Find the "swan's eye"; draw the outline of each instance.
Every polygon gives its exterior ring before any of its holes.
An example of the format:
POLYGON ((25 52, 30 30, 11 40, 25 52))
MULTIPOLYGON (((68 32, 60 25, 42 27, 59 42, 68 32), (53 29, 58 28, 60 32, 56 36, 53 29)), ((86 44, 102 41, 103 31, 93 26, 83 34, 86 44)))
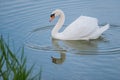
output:
POLYGON ((55 17, 55 14, 51 14, 50 17, 55 17))

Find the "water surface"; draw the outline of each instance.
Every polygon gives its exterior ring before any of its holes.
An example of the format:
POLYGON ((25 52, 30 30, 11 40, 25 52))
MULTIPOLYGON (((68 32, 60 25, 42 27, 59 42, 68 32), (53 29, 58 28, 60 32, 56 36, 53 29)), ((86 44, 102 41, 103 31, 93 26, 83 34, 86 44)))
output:
POLYGON ((6 39, 7 40, 9 38, 11 42, 10 45, 14 45, 18 50, 18 46, 19 47, 25 46, 25 55, 27 56, 28 62, 28 66, 33 64, 35 63, 36 65, 34 70, 35 74, 42 66, 42 79, 45 80, 120 80, 119 76, 120 74, 120 41, 120 36, 119 38, 120 30, 120 18, 119 20, 120 15, 120 11, 119 7, 120 1, 116 0, 69 0, 64 1, 46 0, 16 0, 11 1, 5 0, 1 0, 0 3, 0 34, 2 34, 6 39), (49 17, 52 11, 58 8, 59 8, 63 10, 66 16, 66 20, 64 25, 64 29, 67 26, 78 17, 81 15, 89 16, 97 18, 99 20, 99 24, 100 26, 104 25, 108 23, 110 24, 110 28, 104 33, 102 35, 99 39, 87 41, 66 41, 56 40, 52 39, 50 34, 52 29, 58 20, 56 19, 51 23, 49 23, 49 17))

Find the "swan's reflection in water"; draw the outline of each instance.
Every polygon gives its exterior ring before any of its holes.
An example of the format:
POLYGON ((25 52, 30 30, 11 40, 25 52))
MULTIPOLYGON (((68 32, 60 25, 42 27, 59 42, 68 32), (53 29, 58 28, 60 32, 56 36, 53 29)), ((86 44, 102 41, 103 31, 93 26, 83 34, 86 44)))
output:
POLYGON ((97 49, 98 49, 97 45, 99 41, 100 40, 86 41, 64 41, 53 39, 52 38, 52 43, 55 50, 60 54, 60 58, 56 58, 52 56, 52 62, 56 64, 61 64, 65 61, 66 57, 66 52, 71 53, 82 55, 96 55, 97 53, 97 49))
POLYGON ((56 58, 52 56, 51 59, 52 57, 52 62, 56 64, 61 64, 65 61, 66 55, 65 53, 60 53, 60 58, 56 58))
POLYGON ((51 59, 52 57, 52 62, 56 64, 61 64, 65 61, 66 57, 66 50, 65 50, 58 44, 59 40, 52 39, 52 43, 54 48, 55 48, 55 51, 56 49, 59 54, 60 52, 60 58, 56 58, 52 56, 51 59))
POLYGON ((39 50, 49 51, 53 53, 53 51, 59 53, 59 54, 61 56, 57 57, 52 56, 51 59, 52 57, 52 62, 56 64, 61 64, 65 61, 66 57, 66 53, 68 53, 80 55, 98 55, 98 54, 100 55, 99 51, 101 50, 98 48, 98 46, 99 44, 104 43, 104 39, 102 38, 100 38, 96 40, 84 41, 79 40, 77 41, 65 41, 53 39, 51 40, 52 42, 52 46, 42 46, 37 44, 29 43, 31 42, 25 44, 30 48, 34 49, 39 50))

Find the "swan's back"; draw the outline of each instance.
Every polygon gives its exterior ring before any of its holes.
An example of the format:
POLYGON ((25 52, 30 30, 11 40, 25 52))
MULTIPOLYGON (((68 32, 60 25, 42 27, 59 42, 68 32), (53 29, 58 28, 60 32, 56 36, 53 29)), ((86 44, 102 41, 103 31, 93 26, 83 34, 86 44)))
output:
POLYGON ((65 34, 63 35, 67 37, 64 38, 69 39, 71 39, 76 40, 84 38, 89 38, 87 37, 95 31, 95 30, 99 28, 98 24, 98 20, 95 18, 85 16, 81 16, 73 22, 61 33, 65 34))

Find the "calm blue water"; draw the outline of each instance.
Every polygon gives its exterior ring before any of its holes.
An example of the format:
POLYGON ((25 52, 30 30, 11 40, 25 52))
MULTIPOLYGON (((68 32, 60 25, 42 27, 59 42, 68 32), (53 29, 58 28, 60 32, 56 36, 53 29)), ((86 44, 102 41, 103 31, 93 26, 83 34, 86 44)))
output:
POLYGON ((16 49, 20 47, 25 46, 25 54, 27 57, 28 66, 33 64, 35 63, 36 65, 34 69, 34 73, 38 72, 38 71, 42 66, 42 80, 120 80, 120 35, 119 37, 120 31, 120 1, 118 0, 57 0, 59 1, 53 0, 14 0, 10 1, 6 0, 0 0, 0 34, 2 34, 6 40, 10 39, 11 43, 10 42, 11 47, 13 44, 16 49), (52 29, 56 23, 57 19, 51 23, 49 23, 49 17, 52 11, 58 8, 59 8, 63 10, 66 16, 66 20, 64 26, 64 28, 81 15, 89 16, 97 18, 99 20, 99 24, 100 26, 104 25, 108 22, 110 24, 110 28, 98 39, 97 40, 85 41, 68 41, 52 40, 50 34, 52 29))

